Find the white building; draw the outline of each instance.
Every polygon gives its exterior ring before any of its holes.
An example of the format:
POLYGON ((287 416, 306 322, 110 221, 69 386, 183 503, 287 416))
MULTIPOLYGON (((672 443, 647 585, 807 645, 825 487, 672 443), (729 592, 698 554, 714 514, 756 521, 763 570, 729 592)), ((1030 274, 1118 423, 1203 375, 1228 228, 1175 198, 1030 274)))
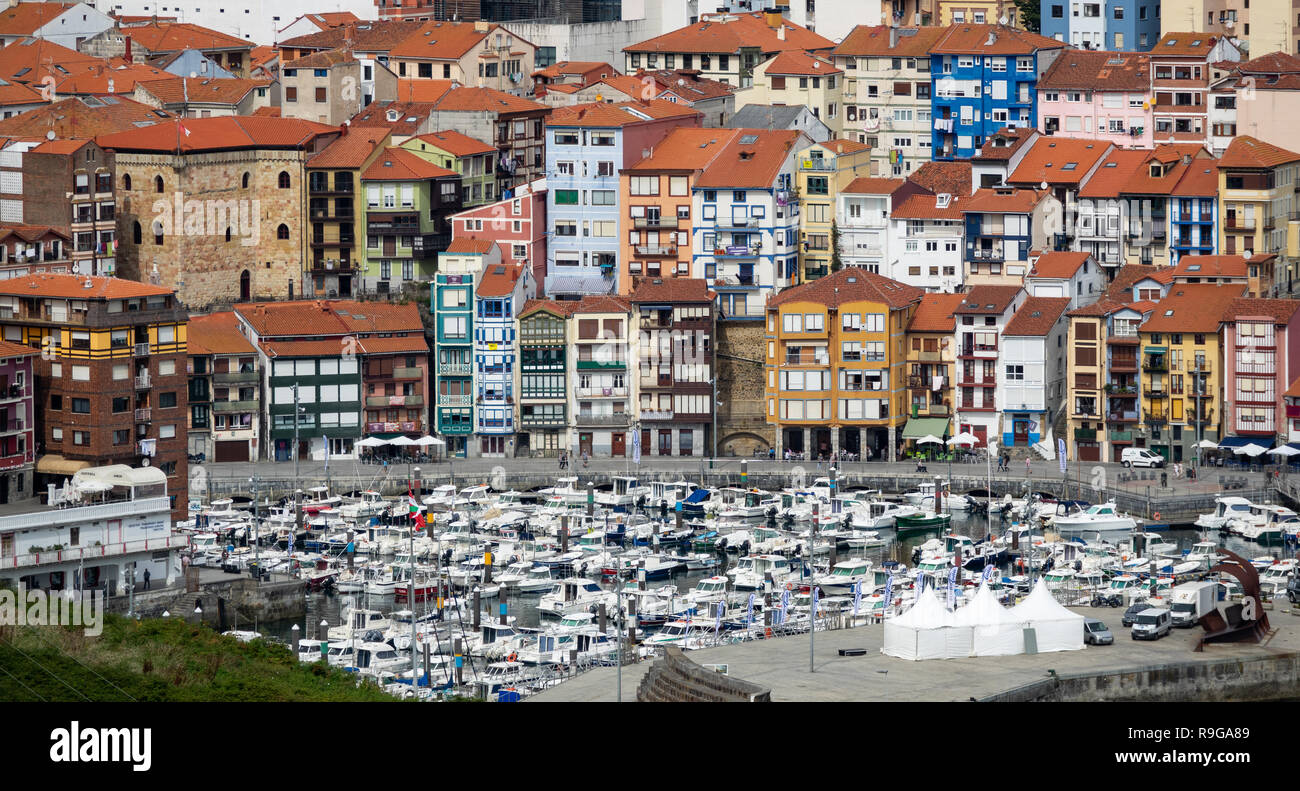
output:
POLYGON ((1005 447, 1028 447, 1051 438, 1050 426, 1059 413, 1066 394, 1065 380, 1066 370, 1064 340, 1068 333, 1069 322, 1065 314, 1071 303, 1067 297, 1027 297, 1002 332, 997 400, 1000 407, 1000 446, 1005 447))
POLYGON ((189 536, 171 531, 171 500, 166 489, 166 475, 157 467, 131 468, 123 464, 83 469, 74 475, 67 486, 69 496, 62 506, 0 516, 0 587, 75 590, 103 589, 109 596, 122 594, 133 573, 138 591, 143 587, 143 575, 148 569, 151 585, 172 584, 180 574, 178 550, 188 546, 189 536))
POLYGON ((979 439, 979 447, 984 447, 988 439, 999 439, 1001 423, 997 396, 1001 338, 1004 329, 1025 297, 1023 289, 1016 285, 976 285, 967 292, 963 301, 954 312, 956 323, 955 339, 957 356, 955 419, 956 431, 970 433, 979 439))
POLYGON ((891 217, 888 247, 888 266, 882 274, 895 280, 933 292, 952 293, 959 291, 964 281, 962 259, 963 217, 961 207, 964 197, 945 193, 934 194, 924 191, 914 193, 899 201, 896 194, 891 217))
POLYGON ((114 20, 91 5, 80 2, 66 6, 62 3, 27 0, 23 2, 11 5, 0 14, 0 48, 28 37, 44 39, 76 51, 80 43, 113 27, 114 20))
POLYGON ((1092 304, 1105 289, 1107 279, 1092 255, 1084 252, 1048 252, 1041 254, 1032 264, 1024 282, 1024 288, 1030 297, 1066 297, 1070 299, 1069 310, 1092 304))
POLYGON ((194 0, 184 5, 163 5, 167 0, 112 0, 111 9, 118 15, 158 16, 175 18, 178 22, 194 24, 209 28, 261 45, 276 44, 279 31, 303 15, 323 11, 350 11, 360 19, 371 19, 375 17, 376 6, 373 0, 338 0, 323 10, 321 3, 310 0, 194 0))
POLYGON ((864 268, 878 274, 885 274, 889 260, 890 218, 892 197, 907 183, 902 179, 863 177, 852 181, 837 197, 836 222, 840 232, 840 255, 845 266, 864 268))

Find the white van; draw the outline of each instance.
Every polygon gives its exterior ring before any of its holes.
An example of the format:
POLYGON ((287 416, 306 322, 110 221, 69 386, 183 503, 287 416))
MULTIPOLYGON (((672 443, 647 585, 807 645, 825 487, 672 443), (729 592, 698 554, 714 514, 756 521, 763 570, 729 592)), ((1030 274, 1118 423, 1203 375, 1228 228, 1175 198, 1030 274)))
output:
POLYGON ((1126 467, 1142 466, 1151 467, 1163 467, 1166 463, 1164 457, 1150 450, 1143 448, 1131 448, 1124 448, 1121 455, 1121 463, 1126 467))
POLYGON ((1138 614, 1132 627, 1131 634, 1131 639, 1158 639, 1170 633, 1171 627, 1171 618, 1169 610, 1161 608, 1150 608, 1138 614))

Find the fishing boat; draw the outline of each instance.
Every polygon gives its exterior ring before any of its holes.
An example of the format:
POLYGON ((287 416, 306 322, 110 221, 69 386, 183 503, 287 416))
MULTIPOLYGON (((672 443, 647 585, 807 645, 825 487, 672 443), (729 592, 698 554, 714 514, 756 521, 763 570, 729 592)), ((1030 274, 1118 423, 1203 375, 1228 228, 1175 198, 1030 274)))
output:
POLYGON ((307 514, 315 514, 325 508, 336 508, 341 504, 342 498, 337 495, 331 495, 327 486, 318 486, 305 489, 300 509, 307 514))
POLYGON ((1053 528, 1062 535, 1068 535, 1080 533, 1131 532, 1136 526, 1136 520, 1126 514, 1118 513, 1115 501, 1090 506, 1085 512, 1053 517, 1053 528))
POLYGON ((895 526, 898 537, 938 531, 948 527, 951 523, 951 513, 937 513, 931 510, 922 510, 918 513, 907 515, 899 515, 895 517, 895 526))

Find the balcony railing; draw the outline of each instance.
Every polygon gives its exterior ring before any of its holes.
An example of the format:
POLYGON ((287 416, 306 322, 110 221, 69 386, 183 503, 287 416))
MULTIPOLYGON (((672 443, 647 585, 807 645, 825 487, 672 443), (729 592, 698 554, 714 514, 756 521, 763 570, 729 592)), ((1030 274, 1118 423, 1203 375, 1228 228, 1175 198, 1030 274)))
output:
POLYGON ((590 426, 610 426, 619 427, 628 425, 628 415, 624 413, 602 414, 579 412, 576 416, 576 423, 579 425, 590 426))
POLYGON ((258 402, 255 400, 236 400, 232 401, 213 401, 211 410, 215 413, 249 413, 258 411, 258 402))
POLYGON ((633 224, 635 229, 676 229, 678 226, 678 218, 674 217, 667 217, 647 218, 644 217, 640 218, 634 218, 633 224))
POLYGON ((989 386, 996 385, 996 376, 991 374, 969 375, 963 373, 959 377, 958 386, 989 386))
POLYGON ((151 408, 138 408, 134 410, 135 422, 140 423, 146 423, 151 422, 151 408))
POLYGON ((412 394, 410 395, 391 395, 369 396, 365 399, 367 407, 407 407, 422 406, 424 402, 422 394, 412 394))
POLYGON ((258 374, 255 370, 244 372, 238 371, 232 372, 213 373, 213 384, 219 385, 255 384, 258 380, 258 374))
POLYGON ((646 421, 659 421, 672 420, 674 415, 673 411, 651 410, 641 410, 639 414, 641 420, 646 421))
POLYGON ((611 360, 580 360, 576 361, 576 367, 580 370, 621 369, 626 368, 626 360, 620 359, 613 359, 611 360))
POLYGON ((1096 429, 1090 429, 1076 428, 1074 432, 1074 437, 1076 440, 1091 441, 1095 441, 1098 433, 1096 429))
POLYGON ((449 376, 468 376, 472 374, 472 364, 468 363, 438 363, 438 375, 449 376))
POLYGON ((148 356, 150 353, 150 343, 136 343, 133 347, 133 356, 148 356))
POLYGON ((917 417, 932 416, 936 417, 949 415, 951 411, 949 406, 945 404, 935 404, 925 405, 914 403, 912 405, 912 416, 917 417))
POLYGON ((1151 424, 1163 424, 1168 422, 1168 416, 1163 413, 1154 413, 1144 410, 1143 413, 1144 422, 1151 424))
POLYGON ((1139 419, 1136 411, 1123 411, 1121 412, 1111 412, 1107 413, 1106 418, 1108 422, 1116 423, 1129 422, 1135 422, 1139 419))
POLYGON ((450 407, 473 406, 474 396, 471 394, 439 394, 437 397, 437 405, 450 407))
POLYGON ((149 374, 146 372, 135 376, 135 388, 138 390, 149 389, 151 386, 151 379, 149 374))
POLYGON ((1113 430, 1109 432, 1109 439, 1112 441, 1123 441, 1125 442, 1132 441, 1133 437, 1133 433, 1131 430, 1119 431, 1113 430))
POLYGON ((635 247, 635 254, 644 257, 660 257, 675 256, 678 248, 674 245, 667 246, 659 245, 639 245, 635 247))
POLYGON ((418 367, 395 367, 393 373, 393 378, 401 380, 408 379, 419 379, 422 375, 422 369, 418 367))
POLYGON ((976 344, 972 345, 967 345, 959 347, 959 356, 970 356, 992 354, 996 354, 998 348, 996 344, 976 344))
POLYGON ((628 389, 625 385, 624 387, 575 387, 575 396, 585 398, 589 397, 596 398, 625 398, 628 394, 628 389))
MULTIPOLYGON (((172 533, 164 537, 83 547, 74 547, 62 550, 20 554, 0 557, 0 568, 21 568, 115 556, 148 551, 159 551, 189 547, 190 539, 188 534, 172 533)), ((52 511, 56 515, 62 514, 66 517, 66 512, 52 511)))
POLYGON ((1153 358, 1149 357, 1143 359, 1142 368, 1144 371, 1159 372, 1164 372, 1168 371, 1168 365, 1166 361, 1163 357, 1153 358))
POLYGON ((1167 398, 1171 392, 1165 388, 1152 388, 1148 386, 1143 388, 1143 393, 1146 398, 1152 398, 1156 399, 1167 398))

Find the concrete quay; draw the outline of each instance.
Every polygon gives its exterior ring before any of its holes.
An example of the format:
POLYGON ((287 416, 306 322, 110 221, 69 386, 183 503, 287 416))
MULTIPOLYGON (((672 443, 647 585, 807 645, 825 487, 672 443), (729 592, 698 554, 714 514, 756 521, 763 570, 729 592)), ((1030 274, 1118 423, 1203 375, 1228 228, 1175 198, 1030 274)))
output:
MULTIPOLYGON (((1166 638, 1149 642, 1132 640, 1120 624, 1120 608, 1070 608, 1075 612, 1103 620, 1117 636, 1113 646, 1089 646, 1080 651, 1011 656, 921 661, 900 660, 880 653, 884 627, 878 624, 816 633, 813 660, 815 672, 809 673, 809 637, 800 635, 692 651, 685 655, 696 664, 727 664, 730 676, 770 689, 772 701, 858 702, 1087 700, 1098 701, 1185 701, 1290 699, 1300 696, 1300 610, 1279 607, 1268 614, 1274 631, 1264 644, 1216 644, 1197 654, 1193 650, 1203 631, 1198 628, 1176 629, 1166 638), (864 656, 840 657, 840 648, 866 648, 864 656)), ((526 701, 613 702, 616 698, 616 667, 594 669, 526 701)), ((636 689, 650 665, 649 661, 623 668, 623 701, 636 701, 636 689)))

